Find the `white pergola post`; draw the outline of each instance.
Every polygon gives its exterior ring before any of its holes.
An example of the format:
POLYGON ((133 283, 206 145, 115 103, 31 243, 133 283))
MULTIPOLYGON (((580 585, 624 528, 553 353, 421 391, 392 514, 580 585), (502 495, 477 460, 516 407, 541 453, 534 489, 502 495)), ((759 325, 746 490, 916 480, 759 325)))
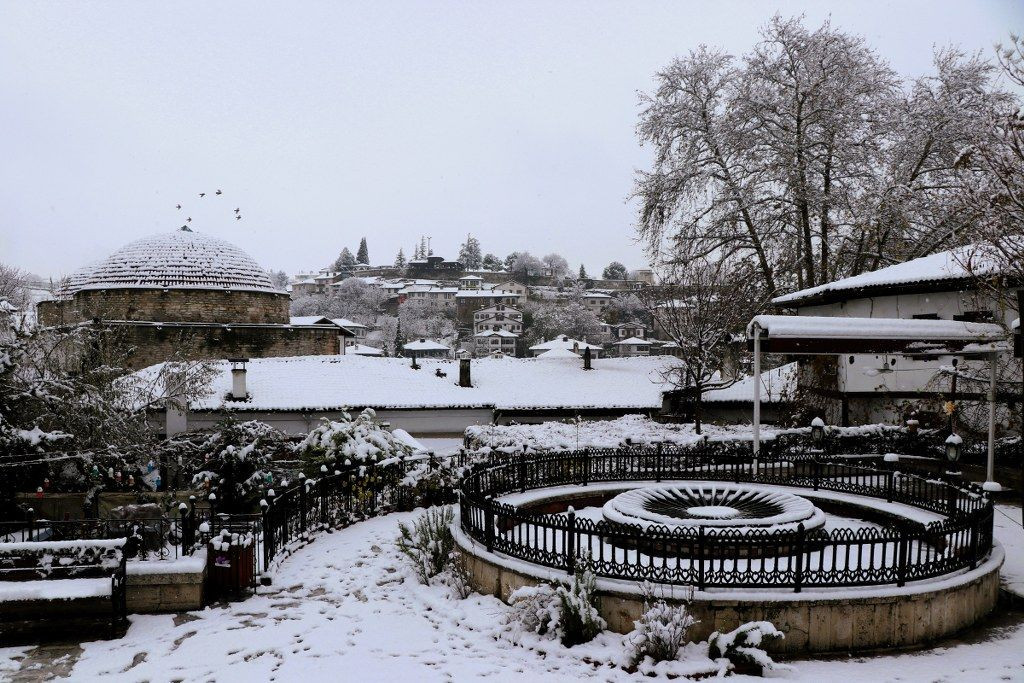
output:
POLYGON ((1001 486, 995 481, 994 474, 995 437, 996 425, 996 409, 998 362, 998 354, 992 353, 990 357, 990 382, 988 394, 989 409, 986 479, 984 489, 988 491, 1001 491, 1001 486))
POLYGON ((752 328, 753 336, 753 409, 753 473, 755 477, 758 469, 758 460, 760 444, 760 427, 761 415, 760 384, 761 368, 760 339, 761 327, 755 323, 752 328))

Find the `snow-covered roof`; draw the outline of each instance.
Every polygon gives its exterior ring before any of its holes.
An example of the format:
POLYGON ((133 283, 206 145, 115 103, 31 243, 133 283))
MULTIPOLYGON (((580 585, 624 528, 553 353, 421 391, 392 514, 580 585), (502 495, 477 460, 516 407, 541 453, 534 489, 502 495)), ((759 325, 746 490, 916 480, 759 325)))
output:
POLYGON ((630 337, 630 338, 617 342, 613 345, 652 345, 651 341, 635 337, 630 337))
POLYGON ((506 298, 515 297, 516 295, 512 293, 501 292, 497 292, 490 290, 459 290, 456 294, 456 298, 506 298))
POLYGON ((874 291, 900 285, 920 285, 962 281, 973 276, 989 274, 997 270, 996 262, 981 246, 967 246, 926 256, 865 273, 773 298, 773 304, 784 306, 802 306, 869 295, 874 291))
MULTIPOLYGON (((472 361, 472 388, 458 387, 457 361, 420 359, 421 370, 411 370, 409 359, 365 357, 348 353, 344 355, 251 359, 247 366, 248 402, 230 404, 233 411, 302 410, 336 410, 346 408, 453 408, 478 407, 503 409, 655 409, 661 406, 661 393, 668 388, 663 378, 664 369, 678 360, 668 357, 647 357, 593 360, 593 371, 585 371, 579 358, 553 359, 482 358, 472 361), (446 371, 447 377, 437 377, 434 369, 446 371)), ((192 410, 220 410, 231 388, 230 362, 218 361, 211 364, 215 371, 209 395, 192 403, 192 410)), ((139 371, 149 373, 160 371, 158 365, 139 371)))
POLYGON ((546 359, 554 359, 565 358, 580 359, 579 355, 567 349, 561 348, 553 348, 538 355, 537 358, 546 359))
POLYGON ((289 324, 294 325, 325 325, 338 326, 338 324, 327 317, 313 315, 315 316, 291 316, 289 320, 289 324))
POLYGON ((185 229, 180 229, 173 232, 149 236, 127 244, 97 263, 79 270, 69 278, 66 294, 84 290, 137 288, 142 289, 223 289, 283 293, 273 285, 268 274, 245 252, 233 244, 210 235, 185 229))
POLYGON ((609 298, 614 298, 608 294, 597 292, 587 292, 582 294, 582 298, 596 298, 600 299, 609 298))
POLYGON ((756 324, 772 338, 807 338, 811 337, 869 339, 879 338, 924 341, 936 340, 940 341, 951 340, 986 342, 1006 339, 1006 334, 1000 325, 937 319, 868 318, 854 317, 759 315, 753 318, 747 329, 748 338, 753 336, 753 328, 756 324))
POLYGON ((354 328, 366 328, 366 326, 362 324, 352 321, 346 318, 338 318, 336 319, 332 319, 332 322, 337 325, 351 329, 354 328))
MULTIPOLYGON (((760 403, 777 403, 788 400, 792 400, 797 386, 797 363, 793 362, 761 373, 761 384, 760 403)), ((754 377, 748 376, 726 387, 707 392, 702 397, 702 401, 714 403, 734 402, 753 403, 754 377)))
POLYGON ((409 342, 403 345, 403 349, 410 351, 443 350, 450 351, 450 347, 432 340, 421 339, 409 342))
POLYGON ((361 344, 353 344, 346 347, 346 354, 354 354, 364 356, 383 356, 383 350, 375 347, 361 344))
POLYGON ((754 317, 747 329, 747 340, 753 340, 755 326, 761 329, 761 351, 767 353, 829 355, 853 353, 890 353, 912 355, 957 355, 963 357, 980 357, 1009 350, 1006 331, 1000 325, 937 319, 920 319, 760 315, 754 317))
POLYGON ((459 278, 460 281, 480 281, 484 279, 479 276, 472 275, 468 275, 459 278))
POLYGON ((558 335, 555 339, 529 347, 531 351, 540 351, 558 348, 572 350, 575 348, 581 350, 588 348, 595 350, 602 350, 601 346, 591 344, 571 338, 566 335, 558 335))
POLYGON ((519 335, 505 330, 487 330, 475 334, 474 337, 489 337, 494 336, 514 338, 518 338, 519 335))

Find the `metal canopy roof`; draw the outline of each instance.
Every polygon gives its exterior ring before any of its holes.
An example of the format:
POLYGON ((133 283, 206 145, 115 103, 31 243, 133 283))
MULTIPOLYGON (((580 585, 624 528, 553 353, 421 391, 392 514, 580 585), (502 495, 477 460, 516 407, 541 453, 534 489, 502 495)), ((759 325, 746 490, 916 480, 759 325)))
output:
POLYGON ((887 353, 905 355, 954 355, 964 357, 984 357, 993 353, 1011 350, 1006 332, 1000 325, 946 320, 834 317, 828 316, 800 316, 760 315, 753 318, 747 328, 748 348, 753 349, 753 339, 755 328, 760 330, 760 348, 762 353, 805 355, 834 355, 864 353, 887 353))

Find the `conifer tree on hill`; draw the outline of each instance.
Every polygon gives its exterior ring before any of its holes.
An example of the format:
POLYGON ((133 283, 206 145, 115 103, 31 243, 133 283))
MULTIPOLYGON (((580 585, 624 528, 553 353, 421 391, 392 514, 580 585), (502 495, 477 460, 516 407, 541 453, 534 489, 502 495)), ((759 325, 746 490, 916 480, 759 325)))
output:
POLYGON ((357 251, 356 260, 359 263, 365 264, 369 265, 369 258, 366 237, 362 237, 357 251))

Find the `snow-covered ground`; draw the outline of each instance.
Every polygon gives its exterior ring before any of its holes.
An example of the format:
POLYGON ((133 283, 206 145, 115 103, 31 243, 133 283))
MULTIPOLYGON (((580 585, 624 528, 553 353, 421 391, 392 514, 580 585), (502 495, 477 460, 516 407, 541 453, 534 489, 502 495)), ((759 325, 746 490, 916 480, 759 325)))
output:
MULTIPOLYGON (((502 632, 506 606, 494 598, 477 595, 459 601, 447 588, 419 586, 393 544, 398 522, 413 518, 408 512, 367 521, 322 537, 282 563, 274 585, 249 600, 181 615, 135 615, 124 639, 84 643, 67 680, 143 681, 194 680, 239 681, 349 680, 370 681, 459 681, 483 678, 499 681, 650 680, 616 666, 626 652, 622 635, 604 634, 592 643, 569 650, 553 641, 522 639, 516 645, 502 632)), ((914 653, 837 660, 796 662, 796 679, 810 681, 927 681, 948 680, 999 681, 1024 679, 1024 623, 1017 622, 974 634, 971 641, 914 653)), ((0 679, 13 678, 21 665, 34 666, 28 648, 0 648, 0 679)), ((1017 570, 1024 570, 1024 542, 1012 542, 1012 528, 1000 525, 996 533, 1015 559, 1017 570)), ((70 666, 67 655, 58 667, 70 666)), ((1005 510, 1019 516, 1019 508, 1005 510)))

